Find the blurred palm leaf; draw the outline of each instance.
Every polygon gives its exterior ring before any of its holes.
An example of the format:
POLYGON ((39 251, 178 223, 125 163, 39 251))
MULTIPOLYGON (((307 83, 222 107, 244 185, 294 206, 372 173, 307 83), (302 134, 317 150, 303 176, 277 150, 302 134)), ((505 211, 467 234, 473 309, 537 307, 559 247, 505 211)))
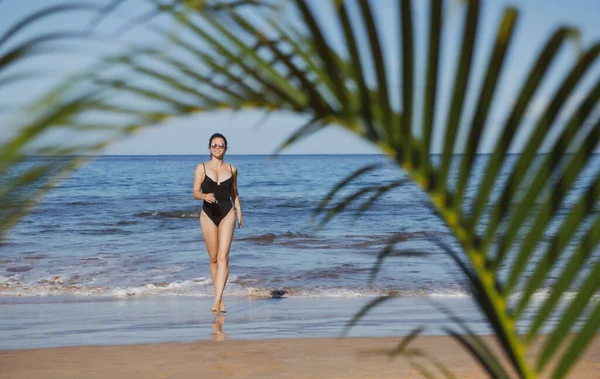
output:
MULTIPOLYGON (((29 106, 0 104, 0 114, 18 111, 15 120, 4 126, 6 138, 0 140, 0 240, 25 215, 30 212, 43 196, 69 174, 111 143, 144 127, 163 122, 169 118, 205 109, 195 104, 186 104, 143 88, 102 75, 119 64, 129 64, 141 73, 199 97, 203 96, 158 72, 133 65, 131 57, 127 54, 102 60, 88 71, 77 74, 29 106), (151 99, 171 105, 168 109, 145 111, 134 106, 123 106, 122 99, 125 92, 130 92, 142 99, 151 99), (108 101, 115 93, 114 89, 119 91, 119 102, 108 101)), ((64 2, 42 8, 17 20, 0 35, 0 92, 2 100, 9 99, 14 86, 23 85, 54 74, 43 71, 45 57, 62 52, 73 52, 68 43, 75 41, 107 41, 106 36, 91 32, 96 25, 113 14, 126 0, 113 0, 101 6, 83 2, 64 2), (75 14, 79 15, 83 12, 93 20, 87 29, 71 29, 63 31, 44 31, 42 24, 52 17, 58 18, 75 14), (24 65, 35 66, 39 71, 20 68, 24 65)), ((191 5, 204 13, 221 12, 224 5, 240 8, 247 6, 266 6, 260 1, 238 2, 227 4, 217 1, 195 1, 172 2, 188 10, 191 5)), ((127 23, 129 29, 143 24, 153 17, 148 16, 127 23)), ((146 54, 168 59, 166 55, 147 48, 146 54)), ((224 103, 213 101, 209 105, 220 107, 224 103)), ((185 69, 187 65, 179 65, 179 69, 185 69)), ((137 56, 143 55, 132 48, 137 56)), ((158 13, 163 8, 157 5, 158 13)))
MULTIPOLYGON (((157 9, 134 20, 132 24, 145 24, 155 37, 168 42, 168 49, 135 46, 127 53, 109 58, 88 73, 80 75, 39 102, 33 109, 41 110, 18 136, 3 147, 2 178, 12 178, 2 189, 3 229, 23 214, 22 198, 15 194, 28 183, 44 178, 42 189, 75 163, 39 165, 25 174, 8 175, 23 158, 24 147, 48 128, 67 127, 70 132, 106 129, 114 132, 97 144, 75 146, 51 153, 77 154, 99 148, 119 136, 172 117, 213 110, 255 108, 301 114, 310 120, 284 143, 281 149, 327 126, 337 124, 380 147, 428 195, 436 211, 452 232, 461 249, 458 253, 438 241, 438 246, 454 257, 468 279, 475 299, 494 331, 512 370, 503 369, 489 348, 463 325, 462 334, 449 330, 484 366, 491 376, 505 377, 508 370, 528 379, 546 371, 552 361, 553 377, 563 377, 579 358, 598 328, 600 307, 594 299, 600 284, 600 262, 590 266, 600 237, 600 222, 594 209, 600 189, 598 173, 581 194, 572 187, 589 167, 599 137, 600 125, 593 112, 599 104, 600 82, 597 77, 581 105, 570 113, 566 125, 556 121, 600 54, 600 44, 582 53, 531 130, 523 121, 527 110, 567 41, 579 34, 573 28, 558 28, 549 38, 529 70, 510 109, 474 194, 467 194, 483 136, 493 127, 488 121, 517 20, 518 10, 509 8, 502 14, 480 88, 472 89, 476 79, 473 68, 480 18, 480 0, 467 0, 465 19, 447 117, 443 123, 442 153, 435 162, 431 156, 436 115, 442 112, 439 105, 440 40, 447 31, 442 24, 443 0, 430 0, 424 94, 416 88, 417 76, 412 1, 400 0, 396 3, 401 74, 398 83, 391 83, 390 58, 386 53, 370 0, 332 0, 335 20, 324 29, 311 2, 295 0, 293 9, 273 13, 273 2, 199 1, 186 0, 165 2, 148 0, 157 9), (528 349, 545 325, 549 332, 537 363, 526 359, 528 349), (507 155, 517 133, 527 130, 523 151, 516 159, 507 155), (531 296, 550 283, 552 291, 539 307, 530 301, 531 296), (168 16, 179 31, 151 22, 155 15, 168 16), (449 179, 458 150, 462 150, 454 187, 449 179), (105 122, 89 122, 88 112, 116 118, 105 122), (564 296, 576 282, 578 295, 566 303, 564 296), (532 163, 545 142, 551 153, 532 163), (422 118, 415 117, 417 100, 422 99, 422 118), (331 41, 332 29, 342 36, 341 42, 331 41), (564 316, 557 325, 547 322, 554 315, 564 316), (525 314, 535 314, 530 324, 523 323, 525 314), (472 113, 468 104, 471 98, 477 99, 472 113), (576 334, 572 339, 562 338, 569 333, 576 334), (567 206, 568 218, 561 214, 567 206), (505 181, 502 172, 510 170, 505 181)), ((325 198, 319 213, 324 223, 367 194, 357 214, 365 211, 380 196, 404 183, 401 179, 343 196, 347 183, 376 167, 364 167, 342 182, 325 198)), ((126 0, 109 2, 98 18, 108 17, 126 0)), ((392 241, 379 257, 374 274, 394 246, 392 241)), ((362 310, 352 322, 356 322, 383 299, 362 310)))
MULTIPOLYGON (((79 96, 63 100, 58 104, 34 115, 26 114, 29 118, 18 128, 14 128, 11 135, 3 141, 0 148, 0 239, 26 213, 35 205, 39 198, 57 183, 66 174, 82 163, 82 158, 68 155, 91 150, 102 146, 80 146, 40 147, 27 150, 27 145, 34 144, 39 137, 50 129, 68 125, 70 120, 81 110, 93 101, 91 96, 81 93, 79 96), (61 155, 61 158, 33 160, 26 157, 28 155, 47 154, 61 155)), ((2 100, 9 99, 13 86, 37 80, 43 75, 42 71, 22 70, 21 65, 40 61, 38 67, 43 67, 41 57, 61 51, 60 43, 72 40, 86 38, 87 34, 81 31, 70 30, 60 32, 42 33, 32 36, 21 38, 22 34, 28 32, 51 17, 78 12, 92 12, 98 10, 94 5, 72 2, 44 8, 23 18, 7 28, 0 38, 0 92, 2 100)), ((1 113, 8 113, 13 108, 1 103, 1 113)), ((5 134, 10 126, 4 124, 5 134)))

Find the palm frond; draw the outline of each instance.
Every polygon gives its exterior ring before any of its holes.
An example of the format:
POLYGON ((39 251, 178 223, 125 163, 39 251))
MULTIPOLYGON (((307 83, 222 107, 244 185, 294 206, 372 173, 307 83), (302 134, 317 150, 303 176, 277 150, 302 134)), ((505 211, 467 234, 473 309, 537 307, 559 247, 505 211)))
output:
MULTIPOLYGON (((531 173, 531 162, 541 145, 544 138, 549 132, 556 118, 575 87, 598 56, 600 50, 597 45, 582 56, 565 79, 544 113, 537 122, 523 151, 519 156, 514 168, 509 176, 503 193, 495 208, 494 213, 499 213, 500 217, 508 212, 510 203, 509 199, 517 197, 517 191, 526 175, 531 173)), ((522 199, 521 206, 517 207, 515 213, 508 224, 507 230, 498 249, 498 255, 503 256, 505 249, 509 248, 516 236, 518 231, 531 212, 535 211, 526 201, 532 199, 522 199)), ((541 188, 528 185, 529 192, 538 192, 541 188)), ((493 233, 488 229, 488 236, 493 233)), ((579 120, 579 124, 583 121, 579 120)))
POLYGON ((448 333, 460 343, 464 345, 473 355, 475 359, 479 360, 481 364, 485 367, 487 372, 494 378, 506 378, 510 377, 504 367, 502 367, 498 358, 480 336, 479 336, 468 326, 466 322, 455 315, 447 308, 438 304, 432 304, 462 329, 460 333, 452 329, 446 329, 448 333))
POLYGON ((517 11, 511 8, 506 10, 499 28, 494 49, 489 59, 489 64, 481 90, 479 94, 475 112, 469 128, 467 143, 462 158, 457 181, 456 196, 456 200, 453 205, 456 212, 461 209, 463 201, 464 192, 467 186, 469 173, 472 172, 476 154, 478 149, 483 130, 480 126, 485 124, 496 89, 508 47, 513 36, 515 26, 517 19, 517 11))
MULTIPOLYGON (((521 123, 528 107, 547 73, 550 66, 557 56, 559 50, 569 36, 573 34, 573 29, 559 28, 548 40, 528 74, 525 82, 522 86, 516 101, 502 129, 500 136, 485 170, 484 175, 472 207, 471 217, 475 225, 479 223, 480 218, 483 213, 488 201, 492 187, 498 178, 498 174, 500 170, 515 136, 518 127, 521 123)), ((488 234, 485 239, 483 249, 488 248, 500 216, 499 212, 491 212, 491 218, 487 225, 488 234)))
MULTIPOLYGON (((78 134, 111 127, 85 118, 91 111, 118 117, 111 136, 94 144, 78 144, 45 152, 81 154, 92 152, 135 130, 173 118, 200 112, 253 108, 290 112, 303 116, 306 121, 276 152, 329 125, 341 126, 379 147, 426 193, 439 217, 450 229, 462 251, 455 252, 442 243, 439 248, 450 253, 468 279, 477 304, 497 336, 502 351, 518 375, 528 379, 542 373, 561 348, 569 349, 559 359, 554 376, 563 377, 581 354, 597 329, 599 307, 589 304, 598 289, 598 267, 585 267, 600 239, 600 223, 594 209, 598 196, 598 179, 578 193, 573 186, 589 164, 600 137, 598 120, 590 119, 599 102, 600 88, 597 82, 564 126, 558 117, 597 63, 600 45, 592 45, 565 74, 547 108, 531 127, 524 120, 527 108, 550 76, 549 67, 560 58, 559 52, 569 39, 578 39, 577 29, 559 27, 543 46, 516 94, 479 183, 471 182, 482 137, 494 129, 488 121, 504 68, 504 60, 516 38, 518 11, 509 7, 500 19, 480 89, 470 90, 477 79, 474 65, 480 44, 481 3, 477 0, 467 0, 460 46, 447 117, 442 123, 442 153, 439 162, 431 158, 435 120, 441 111, 439 103, 440 42, 448 30, 442 22, 445 1, 430 0, 426 67, 420 71, 416 64, 414 44, 417 40, 411 0, 397 0, 399 31, 395 41, 401 56, 391 58, 384 53, 383 32, 374 15, 372 0, 334 0, 333 22, 324 29, 313 2, 294 0, 294 12, 281 12, 274 19, 271 7, 257 1, 174 1, 163 3, 147 0, 160 7, 131 24, 142 25, 156 13, 170 18, 181 34, 153 25, 146 27, 169 44, 169 55, 157 48, 132 47, 124 53, 110 57, 33 104, 31 114, 16 136, 1 147, 0 175, 11 180, 0 192, 2 232, 15 223, 36 201, 22 203, 18 191, 32 183, 27 194, 36 199, 83 159, 77 157, 42 165, 13 177, 9 176, 24 163, 34 141, 51 128, 78 134), (527 360, 529 344, 543 327, 555 327, 536 365, 527 360), (539 308, 529 302, 531 296, 549 282, 553 290, 539 308), (508 155, 518 133, 527 131, 523 150, 516 158, 508 155), (390 83, 389 67, 396 66, 389 59, 403 63, 399 86, 390 83), (558 313, 574 317, 582 327, 577 329, 573 320, 548 325, 550 315, 558 313), (449 180, 456 152, 464 148, 454 187, 449 180), (580 291, 566 306, 558 300, 576 282, 580 291), (422 119, 420 125, 413 109, 423 95, 422 119), (545 158, 538 155, 549 137, 553 151, 545 158), (535 315, 530 325, 520 323, 526 309, 535 315), (332 28, 344 38, 340 44, 328 37, 332 28), (513 302, 509 296, 523 287, 522 297, 513 302), (420 74, 426 87, 423 94, 416 88, 420 74), (296 22, 284 22, 290 14, 301 16, 296 22), (560 272, 554 282, 548 280, 552 269, 560 272), (573 213, 565 217, 557 210, 566 208, 573 213), (563 204, 568 195, 576 199, 568 205, 563 204), (360 49, 359 41, 368 41, 368 48, 360 49), (357 19, 349 17, 352 10, 360 13, 357 19), (548 228, 552 223, 561 224, 555 231, 548 228), (570 253, 568 263, 557 260, 570 253), (249 10, 239 11, 242 5, 253 5, 249 10), (468 102, 477 99, 473 108, 468 102)), ((344 193, 354 179, 376 168, 362 168, 334 187, 321 204, 325 222, 366 196, 356 215, 366 211, 383 194, 405 183, 403 178, 369 189, 355 189, 333 204, 334 197, 344 193)), ((34 57, 51 43, 80 37, 81 33, 57 32, 32 38, 0 54, 0 90, 27 77, 23 75, 1 76, 7 68, 34 57)), ((503 375, 474 338, 447 331, 477 357, 491 375, 503 375)), ((9 40, 23 28, 52 14, 73 11, 80 5, 49 8, 16 24, 0 41, 9 40)), ((114 0, 101 7, 92 27, 111 15, 122 3, 114 0)), ((368 303, 348 324, 349 328, 373 308, 391 297, 385 297, 368 303)), ((372 278, 393 247, 392 240, 377 259, 372 278)))
POLYGON ((479 18, 479 1, 469 1, 467 7, 467 17, 464 26, 461 53, 457 70, 450 108, 448 118, 446 122, 444 144, 440 167, 438 186, 438 192, 445 191, 448 173, 453 155, 455 151, 456 138, 464 107, 467 87, 472 76, 470 73, 472 62, 472 57, 475 44, 475 37, 478 35, 477 30, 479 18))
POLYGON ((396 297, 396 296, 391 295, 389 296, 384 296, 376 298, 370 301, 346 323, 345 327, 342 333, 343 336, 347 335, 351 328, 357 323, 370 311, 374 308, 383 303, 396 297))
POLYGON ((438 87, 440 38, 442 23, 442 0, 433 0, 430 2, 428 54, 427 59, 426 88, 424 96, 423 115, 423 123, 422 127, 423 133, 422 155, 421 158, 424 162, 428 161, 431 150, 431 136, 433 128, 436 111, 436 98, 438 87))

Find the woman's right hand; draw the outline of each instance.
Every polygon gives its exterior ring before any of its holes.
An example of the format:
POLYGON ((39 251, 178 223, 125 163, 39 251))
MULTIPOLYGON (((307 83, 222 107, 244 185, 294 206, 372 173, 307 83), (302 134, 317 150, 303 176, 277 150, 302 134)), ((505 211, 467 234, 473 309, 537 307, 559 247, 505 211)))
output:
POLYGON ((215 197, 213 193, 208 193, 206 194, 205 195, 205 201, 209 202, 210 203, 214 203, 215 201, 215 197))

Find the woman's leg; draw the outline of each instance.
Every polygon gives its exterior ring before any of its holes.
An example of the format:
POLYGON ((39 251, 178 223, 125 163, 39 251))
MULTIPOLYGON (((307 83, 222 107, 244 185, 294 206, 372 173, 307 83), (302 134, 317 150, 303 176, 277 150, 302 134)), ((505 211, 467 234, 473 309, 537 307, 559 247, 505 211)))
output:
POLYGON ((222 300, 223 291, 224 291, 229 274, 228 261, 229 252, 235 227, 235 215, 233 209, 232 209, 219 225, 218 230, 218 243, 216 284, 215 301, 213 307, 220 307, 222 300))
MULTIPOLYGON (((217 272, 218 266, 217 260, 218 252, 218 228, 210 218, 202 211, 200 217, 200 223, 208 253, 209 257, 210 265, 210 270, 212 278, 213 283, 213 287, 216 295, 217 272)), ((216 313, 217 308, 213 309, 213 313, 216 313)))

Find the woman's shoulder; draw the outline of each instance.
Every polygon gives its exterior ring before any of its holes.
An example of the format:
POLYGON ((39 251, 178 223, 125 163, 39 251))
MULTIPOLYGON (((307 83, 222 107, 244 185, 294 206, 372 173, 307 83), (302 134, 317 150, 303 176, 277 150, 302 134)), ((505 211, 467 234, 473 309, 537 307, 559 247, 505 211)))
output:
POLYGON ((231 169, 233 174, 236 174, 237 172, 238 171, 236 166, 230 164, 231 169))

